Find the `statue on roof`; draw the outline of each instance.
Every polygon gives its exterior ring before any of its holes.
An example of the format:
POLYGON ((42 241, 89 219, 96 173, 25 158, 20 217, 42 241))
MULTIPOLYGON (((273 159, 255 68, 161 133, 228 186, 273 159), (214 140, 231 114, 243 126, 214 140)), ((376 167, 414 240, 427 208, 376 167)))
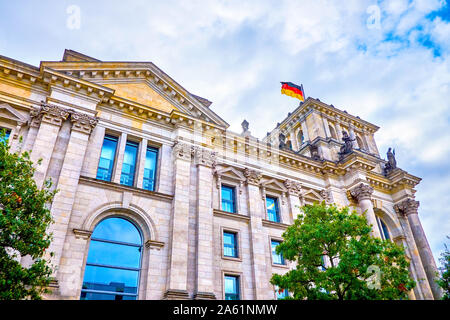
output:
POLYGON ((250 136, 251 134, 251 132, 249 130, 249 123, 248 121, 244 119, 244 120, 241 124, 242 130, 243 130, 241 134, 241 135, 246 136, 250 136))
POLYGON ((348 135, 346 131, 342 131, 342 136, 343 134, 342 140, 344 141, 344 145, 343 146, 342 145, 339 153, 339 158, 340 160, 344 158, 346 156, 344 155, 350 154, 353 150, 353 141, 356 139, 353 139, 348 135))
POLYGON ((397 168, 397 166, 395 156, 395 149, 392 150, 391 146, 390 148, 389 146, 387 153, 387 157, 388 161, 385 166, 384 171, 385 171, 385 175, 387 175, 393 170, 397 168))

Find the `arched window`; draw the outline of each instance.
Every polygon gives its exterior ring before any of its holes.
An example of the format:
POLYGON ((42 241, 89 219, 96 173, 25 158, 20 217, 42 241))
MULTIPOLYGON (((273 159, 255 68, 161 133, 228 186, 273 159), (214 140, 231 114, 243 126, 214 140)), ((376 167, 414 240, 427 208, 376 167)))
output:
POLYGON ((335 129, 334 130, 333 126, 329 125, 329 130, 332 138, 336 140, 338 140, 337 137, 335 129))
POLYGON ((389 231, 386 225, 383 221, 383 220, 378 217, 377 216, 378 228, 379 226, 380 233, 382 237, 382 239, 386 239, 384 240, 390 239, 390 236, 389 231))
POLYGON ((362 139, 358 136, 356 136, 357 144, 358 142, 359 149, 364 150, 365 150, 365 149, 362 139))
POLYGON ((300 148, 304 142, 304 137, 302 129, 301 131, 300 129, 297 136, 299 147, 300 148))
POLYGON ((80 299, 83 300, 136 300, 137 298, 141 261, 142 245, 142 238, 140 232, 133 223, 123 218, 115 217, 111 217, 102 221, 97 225, 92 234, 84 276, 80 299))

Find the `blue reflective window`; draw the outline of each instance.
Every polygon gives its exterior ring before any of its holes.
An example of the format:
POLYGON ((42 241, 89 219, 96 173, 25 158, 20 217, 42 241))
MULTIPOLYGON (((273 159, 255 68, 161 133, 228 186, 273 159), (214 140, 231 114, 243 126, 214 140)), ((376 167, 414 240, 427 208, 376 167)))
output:
POLYGON ((0 135, 0 139, 3 141, 8 141, 9 139, 9 135, 10 137, 11 130, 3 129, 5 128, 0 128, 0 133, 4 132, 5 133, 4 137, 1 137, 0 135))
POLYGON ((239 276, 225 275, 224 280, 224 282, 225 300, 240 300, 239 280, 239 276))
POLYGON ((85 300, 134 300, 137 298, 139 278, 142 247, 142 238, 137 228, 131 222, 122 218, 115 217, 106 219, 99 223, 92 234, 84 276, 80 299, 85 300))
POLYGON ((222 184, 221 190, 222 206, 222 210, 227 212, 234 213, 236 212, 235 203, 235 188, 223 185, 222 184))
POLYGON ((223 234, 224 256, 229 257, 238 257, 237 237, 237 233, 228 232, 224 232, 223 234))
POLYGON ((114 164, 116 150, 117 146, 118 138, 113 136, 105 135, 99 162, 97 174, 96 178, 102 180, 111 181, 114 164))
POLYGON ((127 141, 125 148, 123 164, 122 165, 122 170, 121 174, 120 183, 129 186, 134 186, 134 180, 136 164, 138 148, 138 143, 127 141))
POLYGON ((278 201, 276 198, 270 197, 266 197, 266 205, 267 209, 268 219, 273 222, 280 222, 279 210, 278 205, 278 201))
POLYGON ((383 239, 390 239, 390 237, 389 232, 387 227, 383 221, 383 220, 377 217, 377 220, 381 235, 383 239))
POLYGON ((272 260, 274 264, 277 264, 284 265, 285 263, 282 253, 278 254, 276 252, 276 248, 281 242, 279 241, 271 240, 272 259, 272 260))
POLYGON ((287 289, 280 289, 276 288, 276 294, 277 300, 283 299, 289 296, 289 293, 287 289))
POLYGON ((143 185, 143 189, 154 191, 155 185, 155 179, 157 167, 158 149, 152 147, 148 147, 146 153, 146 157, 144 171, 143 185))

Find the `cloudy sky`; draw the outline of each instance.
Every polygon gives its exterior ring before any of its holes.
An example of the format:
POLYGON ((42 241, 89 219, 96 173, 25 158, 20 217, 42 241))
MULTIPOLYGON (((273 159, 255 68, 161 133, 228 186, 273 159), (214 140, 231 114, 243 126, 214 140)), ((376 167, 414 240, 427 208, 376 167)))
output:
POLYGON ((304 86, 306 95, 319 99, 380 126, 375 136, 383 157, 389 145, 395 147, 399 167, 423 178, 416 195, 421 204, 419 213, 436 259, 444 248, 445 236, 450 234, 450 7, 444 0, 415 0, 367 1, 363 0, 331 1, 312 0, 242 1, 159 1, 139 0, 117 1, 0 1, 0 54, 37 66, 41 60, 61 60, 64 49, 72 49, 102 60, 152 61, 189 91, 213 101, 211 108, 231 125, 231 130, 240 132, 240 124, 244 118, 249 121, 252 134, 261 138, 298 105, 298 100, 280 94, 280 81, 290 81, 304 86))

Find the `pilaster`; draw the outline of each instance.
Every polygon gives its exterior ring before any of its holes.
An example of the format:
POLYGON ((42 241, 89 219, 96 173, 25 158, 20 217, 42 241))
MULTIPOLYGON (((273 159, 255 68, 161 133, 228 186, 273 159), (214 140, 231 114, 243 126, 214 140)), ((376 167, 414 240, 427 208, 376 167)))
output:
POLYGON ((214 275, 213 236, 213 207, 212 203, 213 173, 213 167, 215 164, 216 153, 199 147, 194 147, 193 151, 194 159, 194 163, 197 167, 197 230, 196 234, 197 238, 196 257, 196 288, 195 299, 215 299, 214 288, 214 275))
MULTIPOLYGON (((86 150, 90 133, 97 123, 97 119, 88 115, 76 112, 71 110, 70 120, 72 124, 71 131, 57 187, 59 191, 56 195, 53 201, 51 210, 52 216, 55 222, 51 225, 50 230, 53 234, 53 240, 49 250, 54 253, 52 260, 55 265, 63 267, 64 265, 61 260, 69 222, 81 171, 82 165, 86 150)), ((63 271, 61 267, 61 272, 57 271, 56 276, 60 283, 60 288, 62 296, 72 296, 74 295, 72 286, 67 287, 60 281, 63 277, 63 271)))
POLYGON ((260 193, 260 186, 262 175, 260 172, 246 168, 244 171, 244 175, 246 178, 246 183, 248 198, 248 209, 251 217, 249 225, 250 229, 250 243, 252 255, 253 282, 254 284, 254 300, 270 299, 269 294, 271 291, 269 287, 269 273, 267 269, 268 264, 266 260, 267 253, 270 252, 267 241, 267 235, 263 226, 262 222, 264 215, 264 209, 260 193))
POLYGON ((285 188, 286 187, 287 191, 287 195, 290 213, 291 221, 292 222, 296 219, 300 212, 301 203, 300 202, 300 197, 302 193, 302 188, 300 183, 290 180, 285 180, 284 183, 285 188))
POLYGON ((169 255, 169 264, 167 281, 165 299, 188 299, 187 285, 188 237, 187 227, 189 223, 189 197, 191 154, 191 146, 183 142, 177 141, 173 147, 173 177, 174 195, 171 212, 171 231, 169 255))

